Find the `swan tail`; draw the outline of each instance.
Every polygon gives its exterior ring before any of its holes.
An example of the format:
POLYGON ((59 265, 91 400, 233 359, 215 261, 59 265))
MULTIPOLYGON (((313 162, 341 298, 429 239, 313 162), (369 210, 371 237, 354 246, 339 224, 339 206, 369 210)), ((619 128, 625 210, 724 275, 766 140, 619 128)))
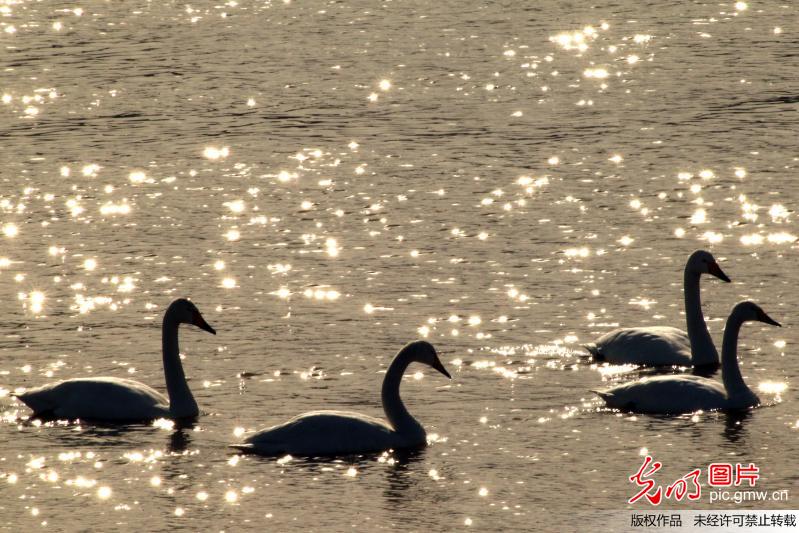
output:
POLYGON ((241 444, 231 444, 227 446, 230 448, 236 449, 245 453, 254 453, 255 449, 254 445, 250 443, 245 443, 241 444))
POLYGON ((31 390, 21 394, 14 393, 10 395, 26 405, 37 414, 46 413, 51 411, 55 408, 49 401, 45 391, 31 390))
POLYGON ((614 397, 613 393, 609 391, 605 391, 596 389, 590 389, 590 392, 592 392, 596 394, 601 398, 606 401, 606 402, 614 397))
POLYGON ((580 346, 588 351, 593 358, 598 361, 602 361, 606 358, 600 353, 599 349, 595 343, 587 343, 580 346))

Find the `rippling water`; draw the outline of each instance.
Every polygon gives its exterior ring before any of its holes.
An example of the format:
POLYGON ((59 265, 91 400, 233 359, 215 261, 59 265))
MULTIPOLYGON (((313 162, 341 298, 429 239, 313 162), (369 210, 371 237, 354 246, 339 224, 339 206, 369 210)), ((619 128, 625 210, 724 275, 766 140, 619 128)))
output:
MULTIPOLYGON (((793 489, 799 422, 796 412, 796 241, 798 86, 796 6, 778 2, 597 2, 492 3, 395 1, 55 2, 0 0, 0 299, 0 495, 0 529, 21 530, 103 527, 208 530, 491 529, 571 528, 574 509, 625 509, 634 491, 628 480, 647 451, 665 464, 662 483, 716 460, 758 464, 764 489, 793 489), (711 249, 734 284, 703 280, 704 311, 719 346, 723 321, 735 302, 752 298, 786 328, 746 325, 739 350, 745 379, 768 403, 742 418, 716 414, 676 417, 635 416, 604 410, 589 389, 637 377, 641 372, 587 364, 579 345, 618 325, 684 325, 681 284, 684 260, 696 248, 711 249), (414 367, 402 386, 404 399, 435 441, 417 454, 354 457, 333 461, 239 457, 225 447, 248 432, 314 408, 344 408, 378 416, 381 374, 402 344, 419 336, 435 343, 454 380, 414 367), (50 381, 93 374, 130 377, 164 390, 159 341, 161 315, 171 299, 189 295, 219 333, 215 338, 188 326, 180 330, 187 374, 203 414, 193 427, 148 426, 114 427, 33 423, 10 392, 50 381)), ((668 507, 736 507, 704 501, 668 507)), ((764 508, 797 507, 790 500, 764 508)))

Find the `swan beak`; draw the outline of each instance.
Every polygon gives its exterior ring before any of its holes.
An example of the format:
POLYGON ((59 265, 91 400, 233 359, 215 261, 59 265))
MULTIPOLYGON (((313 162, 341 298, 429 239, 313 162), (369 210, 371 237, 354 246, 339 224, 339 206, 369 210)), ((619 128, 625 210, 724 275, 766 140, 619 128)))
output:
POLYGON ((444 375, 449 379, 451 379, 451 375, 449 373, 437 357, 432 366, 432 367, 437 370, 444 375))
POLYGON ((209 325, 199 313, 195 313, 193 324, 201 329, 213 334, 216 335, 216 331, 209 325))
POLYGON ((731 282, 730 278, 725 274, 717 263, 715 261, 709 265, 709 273, 714 276, 726 282, 731 282))
POLYGON ((759 321, 772 325, 779 327, 782 327, 781 324, 776 321, 770 317, 764 312, 762 312, 759 317, 759 321))

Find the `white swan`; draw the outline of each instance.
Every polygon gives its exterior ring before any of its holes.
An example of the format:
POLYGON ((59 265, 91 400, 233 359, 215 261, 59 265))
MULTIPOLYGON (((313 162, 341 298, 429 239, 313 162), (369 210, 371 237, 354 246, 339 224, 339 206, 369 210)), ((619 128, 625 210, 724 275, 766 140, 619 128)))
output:
POLYGON ((701 307, 699 282, 702 273, 708 273, 726 282, 730 281, 710 252, 699 250, 691 254, 684 269, 684 298, 687 327, 687 333, 677 328, 660 326, 627 328, 617 329, 604 334, 594 343, 583 345, 597 360, 617 364, 632 364, 656 366, 719 366, 719 356, 706 326, 701 307))
POLYGON ((188 386, 180 359, 178 341, 178 328, 181 323, 192 324, 215 335, 215 330, 209 326, 193 303, 184 299, 177 299, 169 306, 164 315, 162 332, 163 364, 169 398, 142 383, 124 378, 100 377, 70 379, 34 388, 16 396, 34 411, 34 416, 44 416, 65 419, 80 419, 114 421, 136 421, 160 418, 185 418, 196 417, 199 413, 198 406, 188 386))
POLYGON ((426 444, 426 433, 422 426, 406 409, 400 397, 399 390, 403 374, 411 363, 416 362, 428 365, 450 378, 449 374, 440 361, 434 347, 426 341, 415 341, 402 348, 391 363, 384 378, 381 393, 383 408, 389 423, 358 413, 335 411, 313 411, 295 417, 283 424, 259 431, 246 439, 244 443, 230 446, 246 452, 268 455, 289 454, 307 456, 353 454, 396 449, 418 448, 426 444))
POLYGON ((739 332, 742 324, 747 321, 758 321, 777 326, 781 326, 766 314, 759 306, 751 302, 741 302, 734 307, 727 321, 724 333, 722 349, 722 383, 708 378, 692 375, 664 375, 643 378, 637 381, 623 384, 601 391, 592 391, 599 395, 611 407, 642 413, 679 414, 701 410, 732 409, 743 409, 756 406, 760 403, 758 396, 744 383, 737 360, 737 345, 739 332))

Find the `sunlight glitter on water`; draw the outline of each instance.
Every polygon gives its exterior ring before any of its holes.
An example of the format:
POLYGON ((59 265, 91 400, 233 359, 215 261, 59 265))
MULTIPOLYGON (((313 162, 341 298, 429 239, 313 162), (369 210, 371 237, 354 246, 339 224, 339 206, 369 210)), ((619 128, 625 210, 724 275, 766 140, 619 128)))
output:
POLYGON ((784 382, 779 382, 765 381, 759 383, 757 387, 758 391, 766 394, 775 395, 779 395, 786 391, 788 387, 788 384, 784 382))
POLYGON ((107 202, 100 207, 100 213, 103 215, 128 215, 131 211, 130 205, 124 200, 120 203, 107 202))
POLYGON ((554 36, 550 36, 549 40, 559 45, 565 50, 576 50, 580 52, 585 52, 589 47, 589 42, 597 37, 597 32, 592 26, 587 26, 581 30, 561 33, 554 36))
POLYGON ((12 223, 7 223, 2 226, 2 231, 6 238, 15 238, 19 233, 18 227, 12 223))
POLYGON ((42 312, 45 300, 45 294, 40 291, 32 291, 27 295, 27 299, 29 306, 31 312, 38 315, 42 312))
MULTIPOLYGON (((591 365, 576 345, 620 325, 684 325, 682 279, 683 258, 696 246, 708 247, 728 265, 734 286, 702 279, 703 309, 717 343, 729 308, 739 298, 789 305, 795 280, 788 263, 795 246, 793 173, 789 80, 772 60, 789 52, 791 7, 694 5, 688 20, 663 7, 542 4, 534 29, 514 3, 492 6, 490 18, 431 4, 410 12, 388 1, 376 16, 347 9, 306 2, 250 4, 230 1, 212 5, 131 7, 114 2, 52 11, 12 3, 14 72, 0 89, 6 121, 0 224, 15 224, 16 235, 1 234, 0 278, 6 281, 5 333, 0 385, 6 447, 0 451, 8 491, 6 528, 33 530, 45 516, 51 529, 93 527, 92 519, 148 508, 135 516, 142 529, 166 530, 178 520, 186 529, 313 528, 313 519, 294 510, 312 500, 331 525, 351 524, 352 508, 373 528, 446 529, 452 523, 523 530, 540 507, 555 528, 575 503, 562 481, 579 479, 597 506, 615 508, 629 496, 618 473, 633 470, 641 448, 674 466, 715 461, 719 450, 742 454, 757 436, 759 462, 777 485, 788 483, 776 453, 791 453, 791 389, 780 390, 785 400, 733 423, 711 413, 676 419, 598 413, 589 388, 639 378, 647 369, 591 365), (422 454, 334 461, 265 459, 230 454, 224 446, 251 431, 327 405, 380 417, 380 378, 396 348, 419 335, 432 340, 455 379, 443 389, 414 364, 403 383, 403 399, 434 439, 422 454), (193 430, 168 423, 118 428, 24 422, 28 410, 7 392, 61 378, 129 374, 165 393, 159 349, 161 311, 181 295, 193 298, 220 333, 212 342, 194 328, 180 329, 187 374, 202 413, 193 430), (327 28, 352 28, 361 46, 332 46, 327 28), (81 513, 70 513, 54 486, 85 496, 81 513), (437 515, 421 508, 426 482, 437 490, 437 515), (20 528, 10 522, 31 514, 34 501, 40 520, 20 528), (597 441, 607 448, 606 460, 590 465, 597 441), (188 47, 166 46, 188 26, 188 47), (153 29, 145 48, 132 29, 153 29), (44 456, 44 464, 29 474, 25 462, 44 456), (107 501, 98 498, 99 486, 114 488, 107 501), (563 26, 567 20, 592 22, 592 26, 563 26), (734 69, 723 68, 727 57, 739 58, 734 69), (222 517, 213 506, 236 511, 222 517)), ((789 384, 796 373, 789 351, 797 343, 788 327, 776 339, 758 336, 757 381, 789 384)))
POLYGON ((202 154, 204 158, 214 161, 227 158, 230 154, 230 150, 228 146, 218 147, 213 146, 209 146, 204 148, 202 154))

